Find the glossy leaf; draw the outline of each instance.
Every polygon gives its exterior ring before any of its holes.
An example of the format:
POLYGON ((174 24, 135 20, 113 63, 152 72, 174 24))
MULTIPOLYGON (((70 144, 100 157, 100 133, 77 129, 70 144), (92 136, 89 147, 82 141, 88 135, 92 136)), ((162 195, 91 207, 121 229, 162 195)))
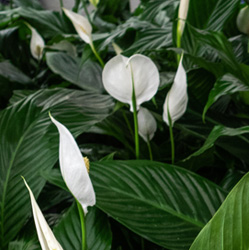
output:
POLYGON ((191 250, 197 250, 201 249, 210 250, 216 250, 239 249, 249 249, 249 238, 247 237, 247 233, 249 229, 249 202, 248 198, 249 192, 249 174, 246 174, 232 190, 228 195, 226 199, 222 205, 213 217, 209 222, 202 230, 195 240, 190 249, 191 250))
POLYGON ((205 115, 210 106, 222 96, 231 94, 242 91, 249 91, 249 87, 245 85, 245 84, 235 77, 233 75, 227 74, 228 75, 224 75, 221 79, 217 80, 212 90, 210 91, 207 103, 206 104, 203 111, 203 120, 205 119, 205 115))
POLYGON ((54 73, 59 74, 63 78, 76 85, 83 89, 90 90, 97 92, 102 92, 103 90, 102 78, 101 73, 102 73, 101 68, 97 63, 91 62, 87 62, 81 66, 80 58, 73 57, 65 53, 57 52, 50 52, 46 54, 47 63, 49 67, 54 73))
POLYGON ((246 126, 238 128, 231 128, 220 125, 216 125, 218 126, 215 126, 209 135, 204 144, 201 148, 194 153, 189 156, 186 160, 199 155, 203 153, 207 150, 212 147, 217 139, 222 136, 234 136, 241 135, 245 133, 249 133, 249 126, 246 126))
POLYGON ((97 198, 97 206, 121 223, 133 231, 145 238, 155 243, 170 249, 179 249, 186 250, 190 245, 200 230, 217 210, 226 195, 226 193, 221 188, 201 177, 195 174, 178 167, 155 162, 142 161, 113 161, 96 163, 92 163, 90 174, 93 183, 97 198))
POLYGON ((0 113, 0 127, 1 135, 0 152, 1 156, 0 161, 0 191, 0 221, 1 225, 0 230, 0 248, 5 248, 10 240, 12 240, 24 224, 30 212, 30 207, 28 194, 25 187, 22 182, 20 175, 24 175, 37 198, 45 183, 44 179, 39 175, 39 171, 51 169, 57 160, 58 145, 56 128, 53 128, 48 116, 48 111, 51 111, 55 117, 64 123, 73 133, 76 136, 107 117, 109 113, 113 108, 113 102, 109 96, 96 95, 81 91, 62 89, 54 89, 52 90, 41 90, 27 97, 20 100, 0 113))
MULTIPOLYGON (((105 214, 95 207, 91 207, 86 217, 86 236, 88 249, 92 249, 105 250, 111 249, 112 234, 111 233, 110 227, 107 216, 105 214)), ((82 244, 81 243, 81 230, 80 219, 77 207, 74 203, 70 208, 63 216, 59 224, 55 227, 54 232, 56 237, 60 242, 64 249, 81 249, 82 244)))

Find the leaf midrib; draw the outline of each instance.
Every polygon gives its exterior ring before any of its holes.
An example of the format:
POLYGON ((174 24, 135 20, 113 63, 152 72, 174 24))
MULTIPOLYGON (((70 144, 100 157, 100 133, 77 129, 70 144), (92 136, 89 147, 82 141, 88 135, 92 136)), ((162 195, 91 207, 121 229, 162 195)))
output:
POLYGON ((38 117, 31 123, 20 138, 15 150, 12 155, 8 169, 6 176, 6 180, 4 184, 3 190, 3 194, 1 204, 1 233, 2 245, 4 241, 4 216, 5 202, 6 194, 8 186, 10 176, 12 168, 14 164, 15 159, 19 149, 23 141, 27 134, 33 126, 34 122, 36 122, 39 117, 38 117))

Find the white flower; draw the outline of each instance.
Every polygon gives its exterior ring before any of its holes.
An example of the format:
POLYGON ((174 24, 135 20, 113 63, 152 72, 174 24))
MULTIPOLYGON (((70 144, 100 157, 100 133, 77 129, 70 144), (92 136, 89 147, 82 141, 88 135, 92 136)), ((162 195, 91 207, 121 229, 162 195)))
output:
POLYGON ((187 107, 188 98, 187 91, 187 78, 185 70, 183 67, 182 63, 183 55, 182 57, 179 64, 173 84, 166 97, 166 99, 164 105, 163 120, 170 126, 169 115, 173 126, 174 122, 180 118, 185 112, 187 107))
POLYGON ((29 192, 30 196, 33 214, 34 219, 37 232, 38 236, 41 246, 42 250, 64 250, 56 239, 52 231, 48 225, 38 205, 30 188, 24 178, 23 179, 25 184, 29 192))
POLYGON ((70 19, 74 26, 80 38, 88 44, 92 44, 92 40, 91 36, 92 32, 92 27, 88 20, 83 16, 67 9, 63 8, 62 8, 65 13, 69 19, 70 19))
POLYGON ((32 26, 27 23, 26 23, 29 28, 31 31, 31 35, 30 48, 32 56, 38 60, 40 60, 42 58, 43 52, 45 45, 43 38, 40 35, 32 26))
POLYGON ((181 36, 182 34, 185 26, 185 22, 187 17, 189 6, 189 0, 180 0, 180 2, 178 14, 178 17, 179 21, 178 19, 177 29, 181 36))
POLYGON ((247 4, 247 6, 241 9, 237 17, 236 23, 238 28, 241 32, 246 34, 249 35, 249 7, 247 4))
POLYGON ((128 103, 130 106, 130 110, 133 111, 132 102, 132 98, 133 84, 134 82, 134 87, 136 99, 137 109, 139 109, 139 107, 142 103, 150 100, 156 93, 159 86, 159 74, 158 70, 156 66, 151 59, 143 55, 137 54, 129 58, 121 55, 114 56, 110 61, 108 61, 103 70, 102 77, 104 86, 107 92, 116 99, 124 103, 128 103))
POLYGON ((148 109, 141 107, 140 108, 138 112, 138 124, 139 134, 143 139, 146 143, 147 142, 153 138, 157 128, 157 124, 155 119, 153 115, 150 113, 148 109))
POLYGON ((85 214, 87 213, 87 207, 95 205, 96 201, 95 194, 85 163, 83 157, 77 144, 72 135, 66 127, 57 121, 50 115, 51 120, 56 126, 59 132, 60 137, 59 150, 59 159, 61 172, 65 182, 68 188, 73 195, 79 202, 81 204, 85 214))

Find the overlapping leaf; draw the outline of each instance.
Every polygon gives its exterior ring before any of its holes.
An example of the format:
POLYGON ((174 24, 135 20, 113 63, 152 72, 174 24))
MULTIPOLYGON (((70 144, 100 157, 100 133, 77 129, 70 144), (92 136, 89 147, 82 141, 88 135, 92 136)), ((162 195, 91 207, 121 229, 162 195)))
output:
POLYGON ((0 154, 0 223, 0 248, 6 248, 8 243, 17 233, 23 225, 31 211, 28 194, 25 189, 20 176, 23 175, 29 183, 35 195, 37 196, 45 184, 44 179, 39 176, 39 171, 52 168, 57 159, 58 150, 58 136, 49 119, 48 110, 59 120, 65 124, 76 136, 93 125, 107 117, 113 107, 113 103, 110 97, 101 95, 91 94, 87 92, 63 89, 54 89, 52 90, 41 90, 15 103, 0 113, 0 129, 1 133, 0 154))

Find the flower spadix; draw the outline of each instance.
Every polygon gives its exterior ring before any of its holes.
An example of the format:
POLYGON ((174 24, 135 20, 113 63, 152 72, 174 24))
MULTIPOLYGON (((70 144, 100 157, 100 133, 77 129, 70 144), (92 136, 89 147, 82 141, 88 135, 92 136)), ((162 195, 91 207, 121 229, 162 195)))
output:
POLYGON ((156 66, 151 59, 143 55, 137 54, 128 58, 124 56, 120 55, 115 56, 109 61, 108 61, 103 70, 102 77, 104 86, 107 92, 116 99, 124 103, 128 103, 130 106, 130 110, 133 111, 132 103, 132 99, 133 87, 134 86, 137 108, 138 109, 141 104, 151 99, 156 93, 159 86, 159 74, 158 70, 156 66))
POLYGON ((45 43, 43 39, 37 31, 37 30, 32 27, 32 26, 27 23, 26 24, 29 28, 31 31, 31 35, 30 48, 32 56, 36 59, 39 60, 42 58, 43 52, 45 45, 45 43))
POLYGON ((92 31, 92 27, 88 20, 83 16, 67 9, 66 8, 62 8, 64 12, 71 21, 80 38, 88 44, 92 44, 92 36, 91 38, 92 31))
POLYGON ((140 108, 138 112, 138 124, 139 134, 143 139, 146 143, 147 142, 153 138, 157 128, 157 124, 155 119, 148 109, 141 107, 140 108))
POLYGON ((39 207, 31 190, 24 178, 23 179, 25 184, 29 192, 30 196, 33 214, 34 219, 37 232, 39 240, 42 250, 64 250, 56 239, 52 231, 48 225, 39 207))
POLYGON ((83 157, 77 144, 72 135, 66 127, 62 124, 56 120, 50 115, 51 120, 56 126, 59 132, 59 160, 61 172, 64 180, 68 188, 73 195, 78 201, 81 205, 85 214, 87 213, 87 207, 95 205, 96 201, 95 194, 85 163, 83 157))
POLYGON ((185 112, 187 107, 188 98, 187 91, 187 78, 185 70, 182 64, 182 62, 183 56, 182 56, 178 67, 174 81, 174 82, 166 97, 164 105, 163 119, 170 127, 170 121, 173 127, 174 122, 180 118, 185 112))

